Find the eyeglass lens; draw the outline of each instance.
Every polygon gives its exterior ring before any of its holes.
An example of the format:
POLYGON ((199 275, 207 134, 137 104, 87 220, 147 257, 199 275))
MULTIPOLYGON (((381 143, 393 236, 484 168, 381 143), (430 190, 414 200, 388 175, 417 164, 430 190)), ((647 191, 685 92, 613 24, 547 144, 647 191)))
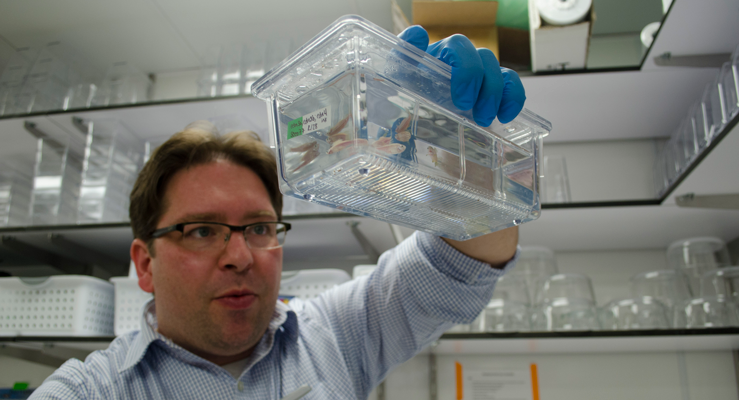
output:
MULTIPOLYGON (((187 248, 193 250, 219 249, 225 246, 232 233, 229 227, 217 224, 201 223, 185 224, 182 235, 182 245, 187 248)), ((249 247, 253 249, 270 249, 283 246, 286 234, 286 229, 282 223, 264 223, 248 226, 243 233, 249 247)))

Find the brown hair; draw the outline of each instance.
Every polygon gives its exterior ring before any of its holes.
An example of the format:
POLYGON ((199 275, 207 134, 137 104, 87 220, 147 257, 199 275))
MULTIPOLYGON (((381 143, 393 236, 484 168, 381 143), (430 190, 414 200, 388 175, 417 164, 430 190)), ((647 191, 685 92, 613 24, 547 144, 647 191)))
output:
POLYGON ((164 192, 170 179, 179 171, 194 166, 208 163, 219 159, 223 159, 248 168, 258 175, 268 191, 271 203, 280 221, 282 217, 282 196, 279 190, 275 156, 271 150, 261 142, 257 134, 251 131, 232 132, 222 136, 218 135, 216 128, 208 121, 198 121, 189 125, 182 131, 177 133, 156 149, 139 174, 131 192, 129 214, 134 237, 151 244, 151 236, 166 208, 164 201, 164 192))

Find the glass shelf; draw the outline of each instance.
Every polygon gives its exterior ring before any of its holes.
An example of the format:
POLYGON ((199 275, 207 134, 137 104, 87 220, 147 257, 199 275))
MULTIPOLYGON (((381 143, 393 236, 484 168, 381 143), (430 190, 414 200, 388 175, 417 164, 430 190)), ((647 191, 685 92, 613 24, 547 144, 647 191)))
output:
POLYGON ((739 327, 727 327, 725 328, 687 329, 635 330, 610 331, 606 330, 594 331, 554 331, 532 332, 501 332, 467 333, 449 333, 442 335, 441 340, 476 340, 499 339, 543 339, 576 338, 643 337, 647 336, 654 337, 706 336, 719 335, 739 335, 739 327))
MULTIPOLYGON (((499 333, 445 334, 425 351, 438 355, 450 355, 473 354, 481 355, 494 354, 572 353, 666 352, 677 351, 722 351, 739 349, 739 327, 729 328, 653 330, 569 332, 521 332, 499 333)), ((51 336, 47 337, 16 336, 18 337, 0 337, 0 344, 7 343, 77 344, 83 347, 86 343, 91 350, 114 340, 116 336, 75 337, 51 336)))
POLYGON ((135 103, 121 104, 105 106, 98 106, 86 108, 63 109, 26 113, 4 115, 0 116, 0 120, 11 119, 18 119, 45 116, 71 114, 77 114, 98 111, 117 110, 144 107, 166 105, 172 105, 186 103, 202 103, 211 101, 253 98, 251 95, 235 95, 231 96, 201 97, 174 99, 135 103))
POLYGON ((462 354, 477 355, 503 354, 584 353, 628 353, 694 351, 728 351, 739 349, 739 328, 710 328, 706 329, 643 330, 623 331, 554 332, 525 332, 462 334, 446 334, 429 350, 436 355, 458 355, 462 354))

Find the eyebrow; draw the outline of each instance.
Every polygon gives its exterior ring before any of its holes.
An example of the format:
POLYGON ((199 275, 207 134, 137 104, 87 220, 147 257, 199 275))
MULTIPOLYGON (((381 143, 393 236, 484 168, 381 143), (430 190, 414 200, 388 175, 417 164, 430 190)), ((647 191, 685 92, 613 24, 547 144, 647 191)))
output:
MULTIPOLYGON (((188 214, 178 219, 176 223, 182 223, 196 221, 211 221, 216 222, 225 220, 226 218, 225 214, 221 213, 195 213, 191 214, 188 214)), ((251 219, 261 217, 271 217, 275 219, 277 218, 273 212, 266 210, 260 210, 258 211, 250 212, 243 215, 241 219, 251 219)))

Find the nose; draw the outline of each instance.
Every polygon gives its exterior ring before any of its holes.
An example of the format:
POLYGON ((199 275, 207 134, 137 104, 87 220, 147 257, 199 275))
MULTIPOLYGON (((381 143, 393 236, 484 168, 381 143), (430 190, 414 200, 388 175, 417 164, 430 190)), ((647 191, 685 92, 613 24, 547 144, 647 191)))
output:
POLYGON ((232 232, 232 233, 220 258, 219 265, 221 268, 233 270, 237 272, 245 271, 253 265, 254 261, 252 250, 249 247, 243 234, 239 232, 232 232))

